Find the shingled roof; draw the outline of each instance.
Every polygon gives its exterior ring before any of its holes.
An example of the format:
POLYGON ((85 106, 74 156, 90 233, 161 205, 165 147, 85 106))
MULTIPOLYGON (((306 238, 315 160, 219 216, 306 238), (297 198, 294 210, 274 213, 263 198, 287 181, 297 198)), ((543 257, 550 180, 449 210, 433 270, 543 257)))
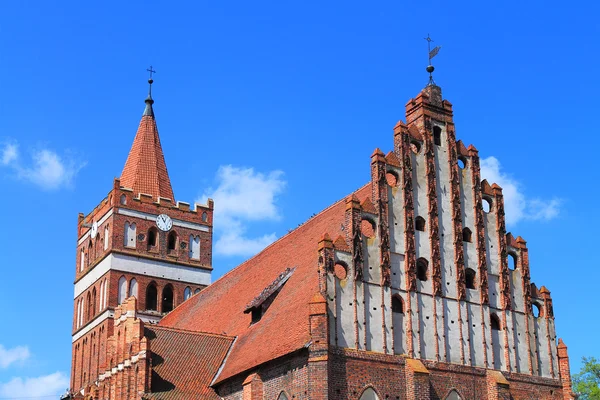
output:
POLYGON ((144 335, 149 339, 150 343, 152 366, 151 393, 146 394, 143 398, 160 400, 221 399, 209 386, 221 366, 235 338, 228 336, 186 331, 156 326, 146 326, 144 335))
POLYGON ((146 106, 124 168, 121 175, 120 180, 122 186, 128 188, 133 189, 135 195, 142 193, 151 195, 155 199, 159 197, 168 198, 174 201, 174 196, 165 161, 162 149, 152 106, 154 102, 150 96, 145 100, 146 106))
MULTIPOLYGON (((210 332, 238 337, 214 383, 218 383, 266 362, 304 348, 310 342, 309 321, 309 304, 314 294, 318 292, 318 241, 325 232, 334 237, 343 234, 342 228, 345 214, 345 199, 337 202, 266 248, 258 254, 240 265, 175 309, 161 320, 160 326, 196 331, 210 332), (267 291, 285 274, 286 268, 296 268, 275 297, 260 321, 252 324, 250 316, 243 312, 267 291)), ((361 200, 371 194, 369 183, 356 193, 361 200)))

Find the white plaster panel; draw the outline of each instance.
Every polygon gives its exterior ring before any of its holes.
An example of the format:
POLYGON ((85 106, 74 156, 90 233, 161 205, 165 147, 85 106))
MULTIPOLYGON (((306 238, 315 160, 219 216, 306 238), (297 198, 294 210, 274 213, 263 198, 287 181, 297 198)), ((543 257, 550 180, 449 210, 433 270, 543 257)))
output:
POLYGON ((488 290, 490 305, 490 307, 500 309, 500 292, 499 277, 496 275, 488 274, 488 278, 489 292, 488 290))
POLYGON ((364 291, 364 287, 366 284, 360 281, 356 281, 356 308, 357 316, 359 349, 366 350, 364 345, 365 341, 365 309, 364 304, 365 298, 364 291))
POLYGON ((550 370, 551 358, 548 352, 548 340, 546 330, 546 319, 542 317, 535 319, 535 328, 537 337, 536 339, 538 344, 537 348, 539 356, 540 366, 540 375, 544 377, 552 377, 550 370))
POLYGON ((488 270, 491 274, 498 275, 500 274, 498 248, 498 235, 496 229, 496 225, 495 204, 492 211, 488 213, 484 213, 484 224, 485 230, 484 234, 485 236, 486 250, 488 266, 488 270))
POLYGON ((339 310, 339 304, 338 306, 339 298, 338 300, 339 293, 336 293, 336 280, 337 280, 331 272, 328 272, 326 278, 326 287, 328 312, 329 318, 330 344, 335 346, 337 337, 336 336, 336 324, 339 324, 339 320, 340 318, 338 308, 339 310))
POLYGON ((458 303, 456 300, 445 298, 444 301, 444 315, 446 323, 445 325, 446 345, 446 349, 447 361, 453 363, 460 363, 461 360, 460 355, 461 355, 460 348, 461 344, 460 339, 460 327, 458 317, 458 303))
POLYGON ((366 327, 366 350, 378 352, 383 352, 382 327, 381 298, 381 287, 377 285, 365 283, 365 305, 366 327))
MULTIPOLYGON (((491 332, 493 353, 493 368, 497 370, 506 370, 504 352, 504 335, 503 330, 493 330, 492 328, 491 332)), ((500 314, 498 318, 501 318, 500 314)))
POLYGON ((419 302, 418 304, 419 308, 420 325, 421 357, 430 360, 436 360, 435 339, 434 320, 435 316, 433 313, 433 298, 430 296, 418 294, 419 302))
MULTIPOLYGON (((134 210, 119 208, 118 210, 118 214, 134 217, 140 218, 145 220, 156 221, 158 216, 152 214, 134 210)), ((201 224, 184 221, 176 219, 172 219, 173 226, 183 227, 184 228, 197 230, 207 232, 211 231, 209 227, 201 224)))
POLYGON ((391 297, 391 288, 383 285, 383 303, 384 311, 382 315, 384 319, 385 339, 386 349, 387 347, 387 353, 392 354, 392 350, 393 322, 392 318, 391 297))
POLYGON ((397 293, 402 297, 405 309, 404 308, 404 313, 393 313, 393 317, 394 351, 395 354, 406 354, 406 334, 405 317, 407 312, 406 305, 406 292, 394 292, 394 294, 397 293))
POLYGON ((539 343, 536 338, 537 334, 537 328, 536 319, 530 313, 529 317, 530 335, 530 344, 532 360, 533 372, 534 375, 540 375, 540 368, 539 343))
POLYGON ((517 269, 509 271, 511 283, 510 284, 511 293, 513 305, 513 310, 523 313, 525 310, 523 290, 522 275, 521 270, 517 269))
POLYGON ((389 187, 388 192, 389 206, 388 206, 390 234, 390 246, 391 252, 401 253, 405 253, 404 212, 404 203, 403 192, 400 186, 393 188, 389 187))
POLYGON ((454 255, 453 230, 451 202, 451 190, 449 164, 449 158, 447 148, 446 130, 445 126, 439 126, 443 129, 441 134, 442 142, 442 146, 434 146, 436 170, 437 176, 436 183, 437 187, 438 213, 438 218, 440 237, 440 245, 442 286, 444 296, 452 298, 457 298, 457 293, 455 273, 454 255))
POLYGON ((351 348, 355 348, 354 314, 353 295, 353 288, 351 280, 350 278, 345 280, 336 280, 337 296, 337 320, 338 342, 338 346, 342 347, 351 348))
POLYGON ((468 312, 469 345, 471 366, 485 367, 484 358, 484 353, 486 350, 483 346, 483 339, 481 315, 481 306, 476 304, 467 304, 468 312))
POLYGON ((550 320, 547 320, 550 328, 549 330, 550 334, 550 338, 549 338, 551 346, 551 350, 552 354, 554 370, 555 372, 555 376, 558 376, 559 366, 558 367, 557 345, 556 334, 554 320, 552 319, 548 319, 550 320))
POLYGON ((493 354, 491 334, 490 317, 490 308, 486 305, 482 305, 482 317, 484 324, 484 332, 486 344, 486 348, 488 364, 487 364, 486 368, 493 368, 493 354))
POLYGON ((153 260, 122 254, 111 253, 106 257, 81 279, 75 284, 74 299, 81 294, 107 272, 113 270, 132 273, 154 277, 168 279, 202 285, 209 285, 211 282, 211 271, 180 265, 172 264, 157 260, 153 260))
POLYGON ((513 338, 515 345, 516 356, 517 362, 516 368, 517 372, 524 373, 529 373, 528 364, 528 352, 527 347, 526 324, 526 317, 523 313, 513 312, 513 321, 514 325, 513 338))
POLYGON ((513 318, 512 319, 513 314, 509 311, 505 311, 506 317, 506 321, 507 329, 504 331, 507 336, 508 345, 509 361, 510 364, 507 367, 508 370, 513 371, 516 369, 515 362, 515 342, 513 333, 515 328, 513 318))
POLYGON ((367 238, 363 235, 363 245, 364 267, 364 277, 365 281, 375 283, 381 283, 381 277, 379 249, 379 231, 377 227, 378 221, 374 219, 377 235, 373 238, 367 238))
POLYGON ((405 277, 405 255, 403 254, 391 253, 391 257, 390 261, 391 265, 391 283, 393 288, 406 290, 405 277))
MULTIPOLYGON (((408 292, 411 300, 411 313, 410 315, 412 327, 412 333, 407 333, 407 342, 412 339, 412 345, 416 356, 420 355, 419 354, 420 343, 419 332, 418 306, 418 293, 414 292, 408 292)), ((405 313, 405 319, 410 316, 405 313)))

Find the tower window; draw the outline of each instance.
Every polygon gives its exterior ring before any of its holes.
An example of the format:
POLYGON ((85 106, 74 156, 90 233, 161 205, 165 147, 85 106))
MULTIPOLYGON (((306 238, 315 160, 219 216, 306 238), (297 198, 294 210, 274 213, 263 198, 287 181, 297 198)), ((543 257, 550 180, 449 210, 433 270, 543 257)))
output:
POLYGON ((151 283, 147 288, 146 293, 146 309, 149 310, 157 311, 157 289, 155 284, 151 283))
POLYGON ((177 239, 177 234, 173 231, 172 230, 169 234, 168 239, 168 251, 173 251, 176 249, 177 239))
POLYGON ((184 300, 185 300, 189 299, 192 295, 192 291, 190 287, 186 287, 184 291, 184 300))
POLYGON ((466 286, 469 289, 475 289, 475 281, 476 273, 473 269, 469 268, 467 268, 465 272, 466 286))
POLYGON ((425 225, 426 223, 424 218, 420 216, 417 216, 415 220, 415 229, 418 231, 425 231, 425 225))
POLYGON ((126 205, 127 203, 127 199, 125 195, 126 194, 122 194, 120 197, 120 204, 122 205, 126 205))
POLYGON ((129 290, 129 296, 135 296, 137 299, 138 293, 138 286, 137 281, 135 278, 130 281, 129 290))
POLYGON ((428 265, 428 261, 423 258, 419 258, 417 261, 417 278, 421 281, 427 281, 428 277, 427 276, 428 265))
POLYGON ((123 276, 119 279, 118 284, 118 304, 122 304, 127 297, 127 282, 126 278, 123 276))
POLYGON ((491 314, 490 316, 491 328, 493 330, 500 330, 501 328, 499 317, 495 314, 491 314))
POLYGON ((433 131, 434 144, 438 146, 441 146, 441 128, 437 126, 434 126, 433 131))
POLYGON ((463 240, 465 242, 472 242, 472 233, 470 229, 468 228, 464 228, 462 232, 463 240))
POLYGON ((158 234, 157 230, 153 227, 149 229, 148 234, 148 249, 150 249, 157 246, 157 238, 158 234))
POLYGON ((403 301, 400 295, 396 295, 392 297, 392 311, 393 313, 397 313, 404 314, 404 308, 403 301))
POLYGON ((167 313, 173 310, 174 302, 174 298, 173 289, 171 285, 167 285, 163 290, 162 297, 162 313, 167 313))

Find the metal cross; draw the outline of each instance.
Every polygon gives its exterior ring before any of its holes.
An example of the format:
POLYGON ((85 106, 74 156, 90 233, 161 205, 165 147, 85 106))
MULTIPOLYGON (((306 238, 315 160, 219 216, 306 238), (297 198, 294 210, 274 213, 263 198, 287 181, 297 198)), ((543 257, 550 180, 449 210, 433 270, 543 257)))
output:
POLYGON ((157 72, 155 70, 154 71, 151 65, 148 70, 147 68, 147 70, 150 74, 149 80, 150 79, 152 79, 152 74, 157 72))

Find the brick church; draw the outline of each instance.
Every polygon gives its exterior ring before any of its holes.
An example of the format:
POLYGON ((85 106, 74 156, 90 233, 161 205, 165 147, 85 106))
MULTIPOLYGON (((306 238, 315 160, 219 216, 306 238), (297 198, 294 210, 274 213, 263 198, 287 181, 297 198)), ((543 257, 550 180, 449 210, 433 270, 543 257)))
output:
POLYGON ((158 134, 151 92, 124 168, 108 194, 88 215, 79 214, 72 337, 71 389, 66 398, 125 400, 241 399, 245 400, 338 399, 573 399, 566 345, 557 337, 550 291, 531 282, 527 241, 506 231, 502 187, 481 179, 478 150, 456 139, 451 102, 442 99, 441 89, 432 82, 406 104, 405 122, 400 121, 393 127, 393 150, 386 154, 377 148, 370 157, 371 180, 211 284, 213 202, 192 205, 175 200, 158 134))

